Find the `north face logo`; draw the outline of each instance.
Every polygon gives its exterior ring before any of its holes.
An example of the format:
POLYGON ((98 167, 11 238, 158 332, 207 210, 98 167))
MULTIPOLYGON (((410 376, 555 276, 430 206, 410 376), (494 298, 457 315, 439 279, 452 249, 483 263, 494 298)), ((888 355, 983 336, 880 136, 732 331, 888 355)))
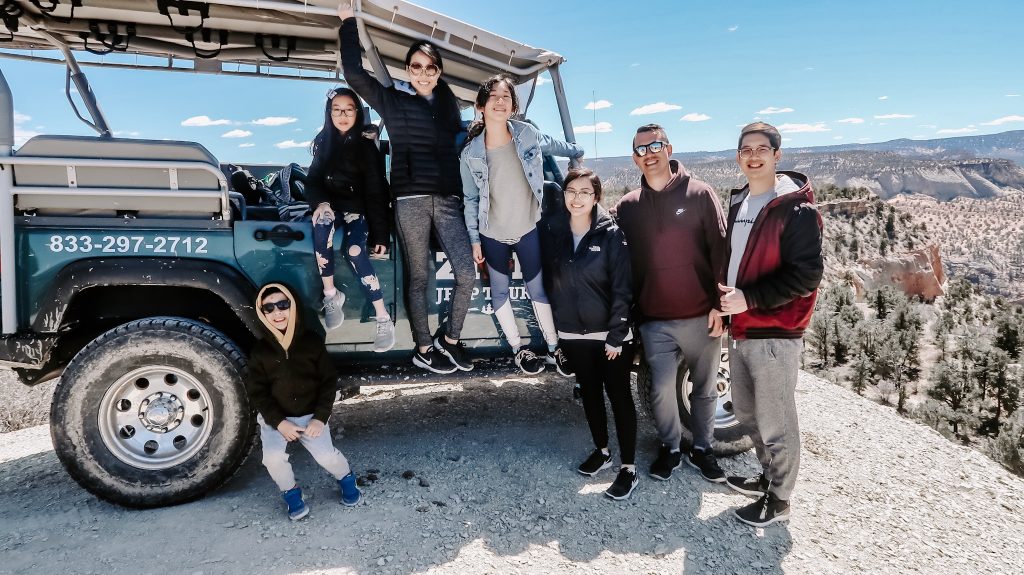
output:
POLYGON ((681 215, 685 212, 685 208, 681 208, 676 210, 675 215, 681 215))
POLYGON ((592 252, 600 252, 601 250, 600 246, 599 246, 593 245, 595 246, 590 246, 589 250, 592 252))

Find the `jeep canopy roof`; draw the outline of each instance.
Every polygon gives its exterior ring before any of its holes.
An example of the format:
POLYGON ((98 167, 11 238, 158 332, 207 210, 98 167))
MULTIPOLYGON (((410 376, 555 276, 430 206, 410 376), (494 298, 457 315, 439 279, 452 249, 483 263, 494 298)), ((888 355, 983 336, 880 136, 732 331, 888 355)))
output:
MULTIPOLYGON (((36 61, 64 63, 71 53, 108 55, 102 59, 83 56, 81 65, 167 70, 204 73, 252 75, 340 81, 339 70, 337 0, 0 0, 0 56, 36 61), (40 53, 57 48, 66 55, 40 53)), ((522 85, 565 60, 559 54, 516 42, 402 0, 354 0, 354 7, 360 17, 360 32, 368 63, 367 69, 388 85, 392 74, 403 71, 407 47, 415 40, 430 39, 445 51, 445 74, 460 100, 470 103, 481 81, 498 72, 510 73, 522 85)))

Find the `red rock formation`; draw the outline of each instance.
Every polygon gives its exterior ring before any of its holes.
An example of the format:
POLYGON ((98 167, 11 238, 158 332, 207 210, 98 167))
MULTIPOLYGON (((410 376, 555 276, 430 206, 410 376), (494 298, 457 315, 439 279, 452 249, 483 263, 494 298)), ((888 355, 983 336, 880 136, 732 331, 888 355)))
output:
POLYGON ((855 271, 856 277, 854 284, 858 300, 863 300, 867 293, 885 285, 893 286, 908 295, 918 296, 928 303, 944 293, 943 286, 946 280, 938 245, 933 244, 920 249, 888 257, 863 260, 855 271))

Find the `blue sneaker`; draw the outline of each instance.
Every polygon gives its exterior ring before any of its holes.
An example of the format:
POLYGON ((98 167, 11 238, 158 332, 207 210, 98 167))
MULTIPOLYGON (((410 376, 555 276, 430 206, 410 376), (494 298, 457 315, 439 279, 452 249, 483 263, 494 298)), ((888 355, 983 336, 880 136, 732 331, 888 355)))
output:
POLYGON ((286 503, 288 508, 288 516, 290 520, 295 521, 299 520, 309 514, 309 508, 304 502, 300 488, 296 486, 289 490, 282 493, 282 497, 286 503))
POLYGON ((356 485, 356 476, 351 472, 339 480, 338 483, 341 493, 340 503, 344 505, 351 507, 358 504, 361 498, 361 492, 356 485))

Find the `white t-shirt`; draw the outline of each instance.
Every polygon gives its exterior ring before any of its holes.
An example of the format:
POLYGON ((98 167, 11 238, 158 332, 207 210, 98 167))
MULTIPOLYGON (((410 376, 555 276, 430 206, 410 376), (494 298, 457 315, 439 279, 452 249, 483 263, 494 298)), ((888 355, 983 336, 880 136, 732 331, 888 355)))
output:
POLYGON ((727 275, 727 285, 735 287, 737 278, 739 266, 746 249, 751 231, 758 216, 764 207, 774 199, 788 193, 797 191, 801 188, 789 177, 780 173, 776 177, 776 188, 771 192, 755 195, 748 192, 740 204, 731 232, 731 255, 727 275))

